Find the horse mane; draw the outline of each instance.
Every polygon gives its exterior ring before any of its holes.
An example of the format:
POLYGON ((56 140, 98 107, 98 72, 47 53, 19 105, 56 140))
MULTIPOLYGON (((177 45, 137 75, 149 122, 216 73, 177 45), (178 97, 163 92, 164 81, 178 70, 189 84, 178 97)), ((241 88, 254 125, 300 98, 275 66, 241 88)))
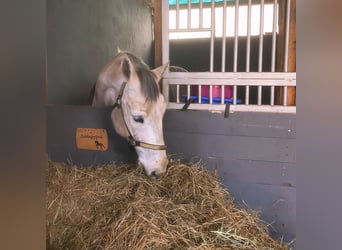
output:
MULTIPOLYGON (((146 64, 139 58, 132 54, 128 52, 123 52, 125 53, 132 64, 137 74, 140 81, 141 90, 143 94, 147 99, 148 100, 155 102, 158 98, 160 93, 160 91, 157 84, 154 73, 151 71, 147 64, 146 64)), ((128 61, 124 58, 123 67, 123 71, 124 75, 128 78, 130 78, 131 72, 130 66, 128 61)))

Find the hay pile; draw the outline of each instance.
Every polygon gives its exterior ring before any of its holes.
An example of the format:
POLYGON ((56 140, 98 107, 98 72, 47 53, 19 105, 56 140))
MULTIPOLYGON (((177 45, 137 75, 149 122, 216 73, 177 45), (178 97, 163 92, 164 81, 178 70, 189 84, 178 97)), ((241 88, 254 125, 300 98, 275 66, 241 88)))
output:
POLYGON ((178 162, 171 162, 168 172, 159 180, 152 180, 148 179, 141 168, 125 164, 116 164, 108 165, 97 168, 82 168, 49 162, 47 170, 47 199, 46 203, 47 215, 47 249, 158 249, 284 249, 288 249, 287 246, 275 241, 268 235, 266 226, 261 224, 256 213, 237 208, 229 195, 221 186, 215 175, 202 168, 199 164, 182 164, 178 162))

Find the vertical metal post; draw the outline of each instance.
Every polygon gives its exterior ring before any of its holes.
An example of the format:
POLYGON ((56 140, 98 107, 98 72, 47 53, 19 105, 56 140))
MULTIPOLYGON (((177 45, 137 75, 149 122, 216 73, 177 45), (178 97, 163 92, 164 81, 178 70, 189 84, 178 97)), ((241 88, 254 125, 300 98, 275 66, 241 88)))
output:
MULTIPOLYGON (((176 29, 179 29, 179 0, 176 0, 176 29)), ((166 3, 168 2, 166 1, 165 1, 166 3)))
POLYGON ((210 72, 213 72, 214 70, 214 45, 215 27, 215 1, 213 0, 211 3, 211 30, 210 47, 210 72))
POLYGON ((260 84, 258 87, 258 105, 261 105, 262 103, 262 87, 260 84))
POLYGON ((275 72, 276 54, 276 32, 278 20, 278 9, 277 4, 278 6, 277 0, 274 0, 273 7, 273 20, 272 37, 272 55, 271 68, 271 72, 275 72))
POLYGON ((203 0, 199 0, 199 28, 201 29, 203 26, 203 0))
POLYGON ((274 100, 275 90, 275 86, 271 86, 271 92, 270 101, 270 105, 273 106, 274 104, 274 100))
POLYGON ((180 87, 178 83, 176 86, 176 98, 177 96, 176 100, 178 104, 180 101, 179 95, 180 93, 180 87))
POLYGON ((233 87, 233 103, 234 105, 237 104, 237 87, 235 84, 233 87))
POLYGON ((187 85, 187 100, 189 100, 190 96, 190 85, 187 85))
POLYGON ((286 15, 286 19, 285 36, 285 43, 284 60, 284 72, 288 72, 288 60, 289 42, 289 36, 290 18, 290 7, 291 0, 287 0, 286 15))
MULTIPOLYGON (((278 4, 277 0, 274 0, 273 5, 273 18, 272 37, 272 51, 271 68, 271 72, 275 72, 276 56, 276 32, 278 20, 278 4)), ((270 103, 271 107, 272 106, 274 105, 275 86, 271 86, 270 103)))
MULTIPOLYGON (((246 54, 246 72, 250 72, 250 53, 251 35, 251 14, 252 4, 252 0, 248 0, 247 13, 247 29, 246 54)), ((249 85, 246 85, 245 88, 245 104, 248 105, 249 103, 249 89, 250 91, 249 85)))
POLYGON ((212 98, 213 100, 212 89, 213 85, 209 85, 209 103, 212 104, 213 102, 213 101, 212 98))
POLYGON ((237 72, 237 68, 238 54, 238 36, 239 18, 239 0, 236 0, 235 5, 235 20, 234 37, 234 58, 233 71, 236 72, 237 72))
POLYGON ((248 105, 249 103, 249 85, 246 85, 246 87, 245 92, 246 90, 245 95, 245 104, 248 105))
MULTIPOLYGON (((259 32, 260 30, 259 39, 259 59, 258 72, 262 72, 263 56, 263 42, 264 24, 264 0, 261 0, 260 3, 260 27, 259 32)), ((260 84, 258 87, 258 105, 261 105, 262 103, 262 87, 260 84)))
POLYGON ((221 104, 224 104, 225 94, 225 85, 221 85, 221 104))
POLYGON ((259 44, 259 59, 258 72, 262 72, 263 53, 263 42, 264 24, 264 0, 261 0, 260 3, 260 27, 259 44))
POLYGON ((249 72, 250 70, 250 48, 251 30, 251 4, 252 0, 248 0, 248 4, 247 25, 247 36, 246 53, 246 72, 249 72))
POLYGON ((283 96, 283 106, 287 106, 287 94, 288 90, 287 92, 288 88, 287 86, 284 87, 283 96))
POLYGON ((221 64, 221 71, 224 72, 225 72, 226 53, 226 19, 227 9, 226 0, 223 0, 223 16, 222 33, 222 47, 221 64))
POLYGON ((163 79, 162 80, 162 85, 163 83, 162 87, 163 95, 166 103, 168 103, 170 99, 169 84, 169 82, 167 80, 163 79))
POLYGON ((191 27, 191 0, 188 0, 187 16, 187 28, 190 29, 191 27))

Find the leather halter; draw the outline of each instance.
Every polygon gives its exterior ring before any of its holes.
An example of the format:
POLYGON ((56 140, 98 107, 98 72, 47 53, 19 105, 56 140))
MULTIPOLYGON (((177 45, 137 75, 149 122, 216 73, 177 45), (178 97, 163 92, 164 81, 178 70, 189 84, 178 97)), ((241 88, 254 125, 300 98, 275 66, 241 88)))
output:
POLYGON ((129 146, 134 147, 138 146, 149 149, 156 150, 166 150, 166 145, 160 145, 147 143, 135 140, 126 123, 123 111, 121 104, 122 104, 121 101, 124 90, 127 83, 125 80, 122 84, 117 97, 116 101, 112 107, 112 111, 113 110, 116 108, 120 108, 123 118, 125 126, 127 130, 129 135, 127 139, 128 139, 128 142, 129 146))

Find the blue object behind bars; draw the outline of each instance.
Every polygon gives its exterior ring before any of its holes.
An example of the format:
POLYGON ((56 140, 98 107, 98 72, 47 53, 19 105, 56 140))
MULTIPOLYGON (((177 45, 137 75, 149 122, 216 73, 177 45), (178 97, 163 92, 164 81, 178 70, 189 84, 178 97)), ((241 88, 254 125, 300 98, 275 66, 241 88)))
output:
MULTIPOLYGON (((213 104, 220 104, 221 102, 221 98, 219 97, 214 97, 212 98, 213 104)), ((203 104, 209 103, 209 98, 205 96, 202 96, 201 101, 202 105, 203 104)), ((192 102, 197 103, 198 103, 198 96, 190 96, 192 102)), ((231 98, 226 98, 225 100, 224 98, 224 103, 233 103, 233 99, 231 98)), ((243 102, 239 99, 237 99, 236 103, 239 104, 240 104, 243 102)), ((185 102, 187 100, 187 96, 183 96, 185 102)))
MULTIPOLYGON (((188 0, 179 0, 179 4, 181 5, 184 4, 188 4, 188 0)), ((176 5, 176 0, 169 0, 169 5, 176 5)), ((194 4, 198 4, 199 2, 199 0, 191 0, 191 3, 194 4)), ((204 0, 201 2, 206 3, 210 3, 213 1, 211 0, 204 0)), ((223 2, 223 0, 215 0, 215 2, 223 2)), ((231 2, 235 0, 227 0, 227 2, 231 2)))

